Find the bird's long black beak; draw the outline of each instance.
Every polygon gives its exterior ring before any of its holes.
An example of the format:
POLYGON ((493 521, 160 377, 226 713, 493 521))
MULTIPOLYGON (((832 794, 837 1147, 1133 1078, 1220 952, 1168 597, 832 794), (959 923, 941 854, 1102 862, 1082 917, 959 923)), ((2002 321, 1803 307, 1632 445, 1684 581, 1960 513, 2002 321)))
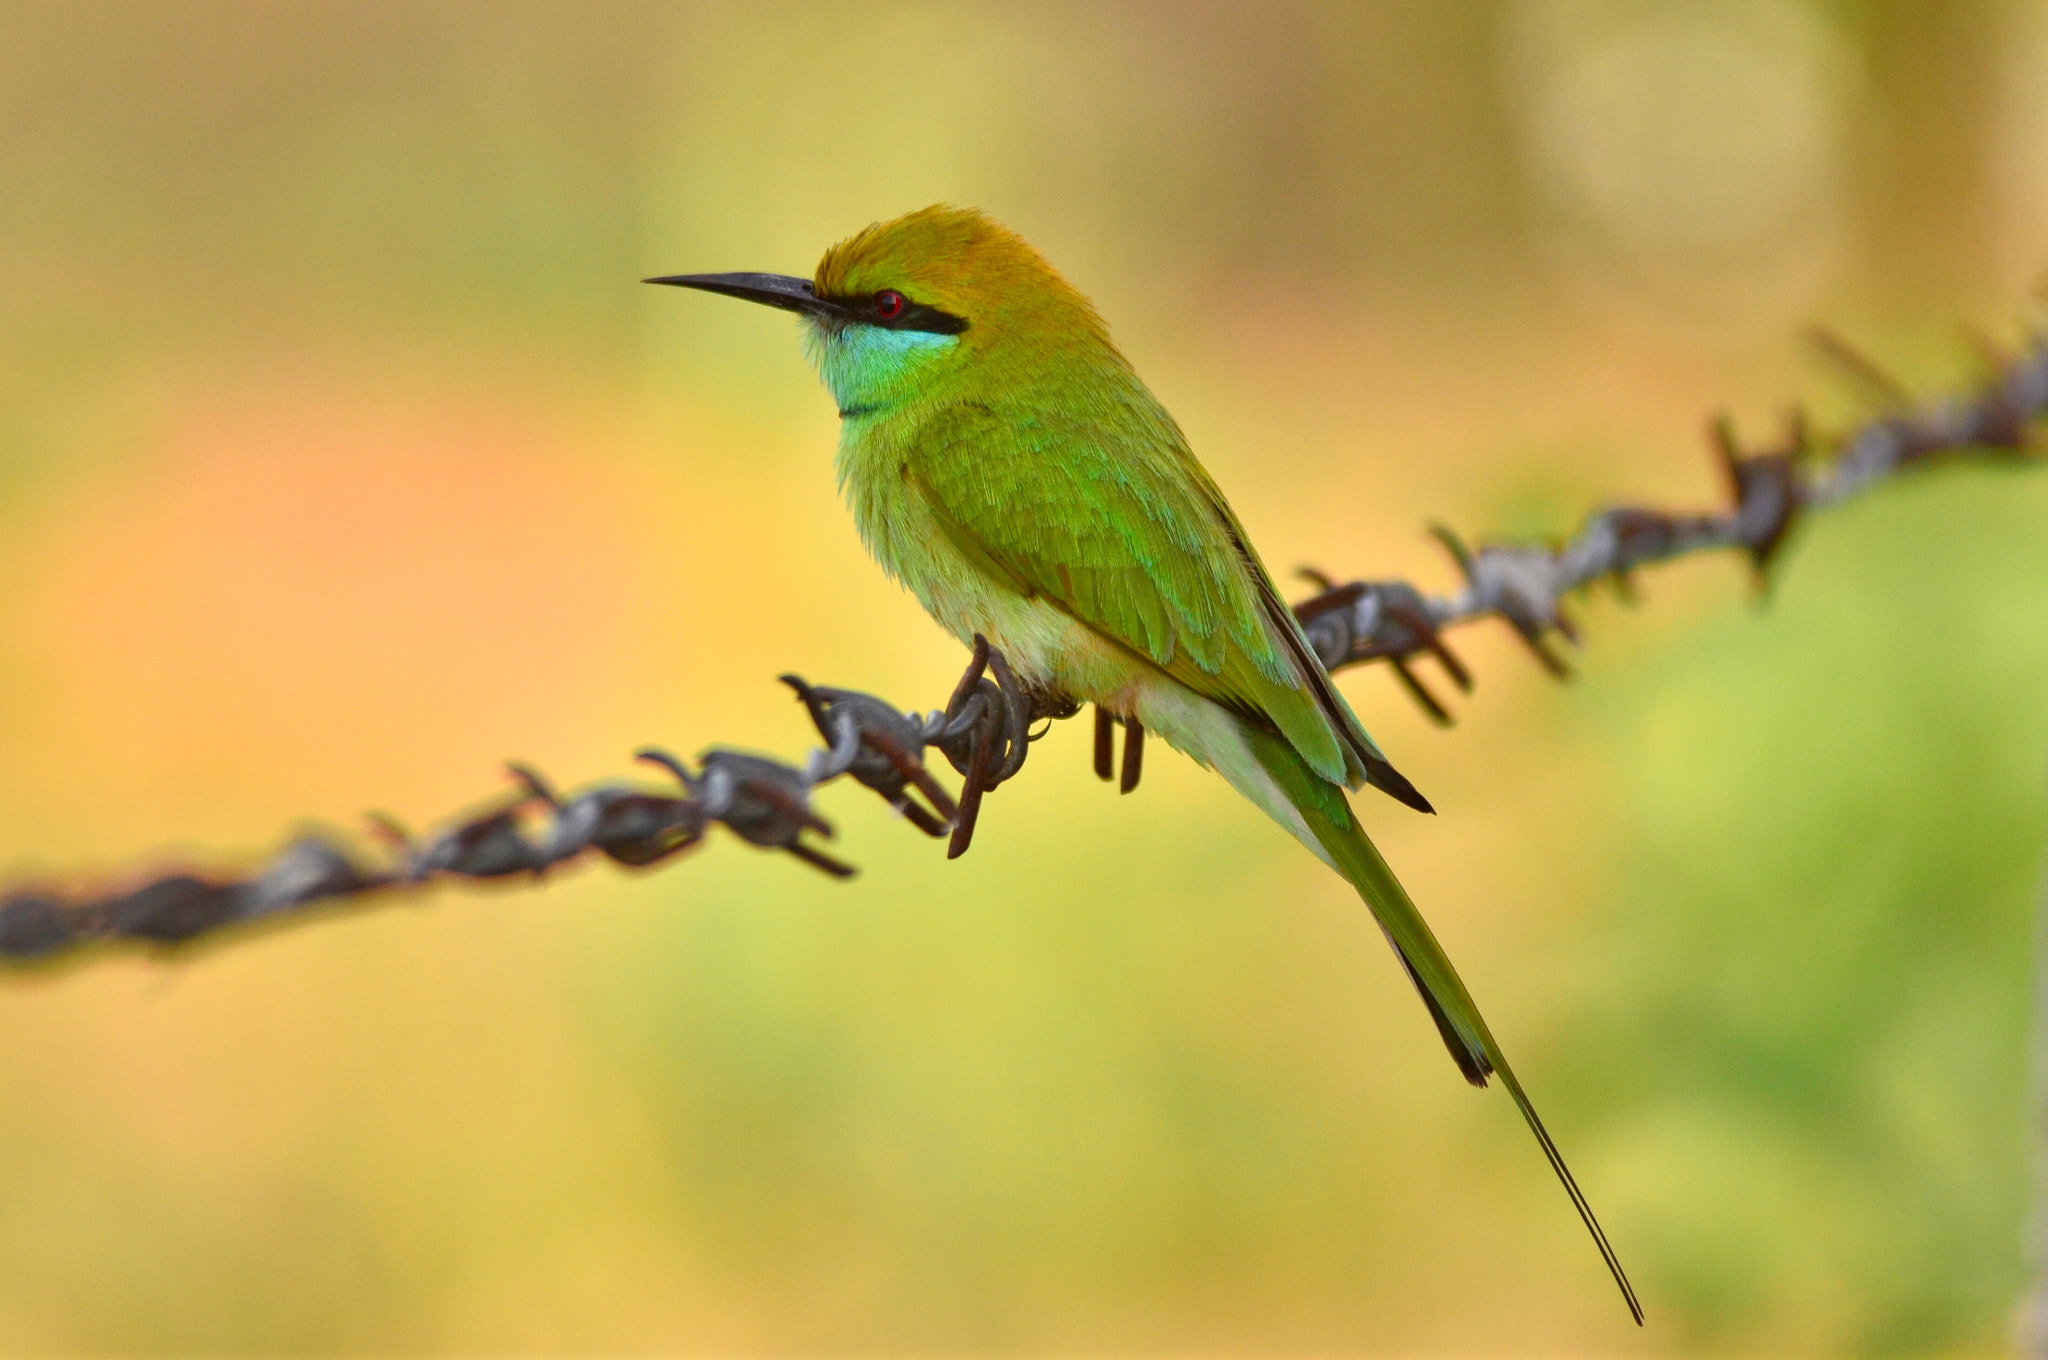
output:
POLYGON ((838 304, 816 296, 811 280, 774 274, 741 272, 732 273, 664 276, 645 279, 646 283, 686 287, 742 299, 819 318, 846 319, 845 310, 838 304))

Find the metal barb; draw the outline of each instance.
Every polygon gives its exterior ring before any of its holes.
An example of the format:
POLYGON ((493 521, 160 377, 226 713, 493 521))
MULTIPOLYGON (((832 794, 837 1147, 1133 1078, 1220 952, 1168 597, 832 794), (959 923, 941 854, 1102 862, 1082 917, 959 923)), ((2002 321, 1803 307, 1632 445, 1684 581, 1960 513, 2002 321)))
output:
MULTIPOLYGON (((883 797, 923 834, 949 837, 949 858, 968 849, 985 795, 1022 770, 1036 722, 1071 717, 1082 706, 1071 696, 1028 688, 986 638, 976 637, 969 662, 944 708, 918 717, 858 691, 828 689, 786 675, 825 744, 797 768, 763 756, 713 748, 694 767, 655 746, 635 756, 670 773, 679 789, 611 782, 565 796, 529 765, 507 767, 519 789, 419 839, 388 815, 369 815, 371 855, 334 835, 302 833, 274 856, 241 872, 168 871, 95 890, 25 886, 0 894, 0 961, 21 964, 66 957, 96 942, 178 950, 260 920, 301 918, 315 908, 439 882, 531 877, 595 851, 626 867, 650 866, 701 844, 711 822, 722 822, 743 841, 786 853, 836 878, 854 869, 811 843, 833 829, 810 805, 813 790, 844 774, 883 797), (935 747, 964 778, 957 801, 933 776, 925 756, 935 747)), ((1415 662, 1427 653, 1462 692, 1472 689, 1472 675, 1443 640, 1446 630, 1494 615, 1505 620, 1551 674, 1568 674, 1549 637, 1578 638, 1563 599, 1603 579, 1626 592, 1642 568, 1698 551, 1736 549, 1747 555, 1760 588, 1799 521, 1910 469, 1969 456, 2004 464, 2043 462, 2035 430, 2048 408, 2048 336, 2035 330, 2017 351, 1979 343, 1988 375, 1974 390, 1918 405, 1893 376, 1830 333, 1814 336, 1816 346, 1870 390, 1881 406, 1871 420, 1823 440, 1794 409, 1778 446, 1746 452, 1725 416, 1709 432, 1728 490, 1728 509, 1680 513, 1616 505, 1594 512, 1564 544, 1483 543, 1476 551, 1443 524, 1430 527, 1465 579, 1457 594, 1431 597, 1404 580, 1345 581, 1305 568, 1318 593, 1294 607, 1314 653, 1330 671, 1382 660, 1432 721, 1448 724, 1451 715, 1417 677, 1415 662)), ((1114 714, 1096 708, 1095 770, 1105 780, 1115 777, 1114 714)), ((1120 788, 1134 788, 1142 771, 1143 728, 1127 720, 1120 788)))
POLYGON ((921 754, 925 741, 922 723, 874 696, 856 691, 813 686, 791 673, 778 677, 796 691, 829 749, 814 753, 805 771, 807 782, 815 786, 843 773, 877 793, 928 834, 943 835, 957 811, 952 798, 925 767, 921 754), (929 807, 918 803, 910 794, 913 789, 924 797, 929 807))

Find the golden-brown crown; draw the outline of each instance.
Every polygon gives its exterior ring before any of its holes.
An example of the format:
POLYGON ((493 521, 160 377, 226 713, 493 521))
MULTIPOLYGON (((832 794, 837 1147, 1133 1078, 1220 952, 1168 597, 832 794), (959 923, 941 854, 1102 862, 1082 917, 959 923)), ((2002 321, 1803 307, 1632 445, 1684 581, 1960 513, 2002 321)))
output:
POLYGON ((978 210, 938 204, 871 226, 830 248, 817 266, 813 287, 821 297, 864 298, 883 289, 898 289, 919 303, 935 306, 985 329, 977 340, 987 341, 986 326, 1051 313, 1067 324, 1102 336, 1103 326, 1090 304, 1026 241, 978 210))

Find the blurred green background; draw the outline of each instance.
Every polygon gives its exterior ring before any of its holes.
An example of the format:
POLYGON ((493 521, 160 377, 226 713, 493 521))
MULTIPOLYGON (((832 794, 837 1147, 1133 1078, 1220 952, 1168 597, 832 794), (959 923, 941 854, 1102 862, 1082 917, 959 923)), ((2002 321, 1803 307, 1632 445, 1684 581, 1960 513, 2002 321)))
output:
MULTIPOLYGON (((811 739, 778 671, 937 704, 962 656, 863 556, 828 471, 836 424, 784 316, 635 283, 657 271, 808 270, 827 243, 940 198, 983 206, 1031 238, 1097 300, 1275 564, 1452 584, 1419 526, 1555 534, 1607 499, 1705 505, 1721 494, 1699 430, 1722 407, 1762 439, 1799 397, 1837 427, 1859 409, 1796 340, 1809 321, 1840 328, 1927 392, 1975 379, 1969 327, 2011 341, 2048 252, 2048 10, 1983 3, 1415 3, 1391 4, 36 4, 0 6, 0 833, 10 877, 146 867, 149 850, 257 855, 304 815, 342 823, 375 806, 419 825, 494 791, 508 755, 572 781, 619 773, 635 745, 737 743, 799 756, 811 739)), ((1432 730, 1377 670, 1344 680, 1368 725, 1444 815, 1361 809, 1463 968, 1638 1279, 1652 1322, 1637 1335, 1507 1101, 1467 1091, 1349 890, 1214 780, 1162 752, 1131 799, 1097 785, 1075 723, 989 804, 972 856, 953 864, 853 788, 823 799, 863 877, 846 886, 728 843, 648 877, 583 869, 538 890, 449 894, 165 962, 126 957, 0 984, 0 1352, 1994 1353, 2026 1277, 2028 955, 2048 822, 2048 476, 1958 469, 1893 486, 1805 528, 1765 608, 1731 560, 1657 570, 1638 610, 1590 600, 1581 679, 1555 687, 1493 626, 1457 639, 1482 680, 1452 732, 1432 730)))

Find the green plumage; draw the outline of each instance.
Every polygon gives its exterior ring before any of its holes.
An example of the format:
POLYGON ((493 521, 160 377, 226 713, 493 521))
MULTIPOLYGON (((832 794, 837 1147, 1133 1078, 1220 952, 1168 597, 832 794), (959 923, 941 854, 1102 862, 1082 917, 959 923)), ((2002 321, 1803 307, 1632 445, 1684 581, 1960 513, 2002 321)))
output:
POLYGON ((1369 783, 1426 812, 1428 804, 1374 746, 1312 652, 1233 513, 1173 422, 1114 346, 1095 310, 1023 241, 977 213, 937 207, 868 229, 829 251, 811 282, 753 274, 663 279, 767 302, 805 315, 809 350, 844 417, 837 469, 864 541, 879 562, 961 640, 984 634, 1022 677, 1141 724, 1224 777, 1354 885, 1389 939, 1461 1072, 1476 1085, 1501 1076, 1598 1245, 1638 1322, 1642 1314, 1618 1260, 1457 973, 1392 872, 1355 821, 1344 791, 1369 783))
POLYGON ((1358 824, 1345 798, 1306 766, 1299 754, 1283 741, 1259 733, 1250 738, 1256 757, 1301 810, 1313 834, 1368 905, 1423 999, 1449 1051, 1470 1083, 1484 1087, 1488 1075, 1499 1075, 1594 1240, 1639 1324, 1641 1310, 1615 1253, 1536 1110, 1443 949, 1386 862, 1358 824))
POLYGON ((1299 654, 1307 648, 1289 614, 1276 628, 1271 583, 1221 498, 1173 428, 1118 406, 1086 422, 1060 410, 999 402, 948 407, 927 417, 905 460, 907 473, 957 547, 1006 579, 1020 594, 1041 596, 1198 694, 1283 734, 1324 779, 1353 787, 1366 776, 1366 760, 1383 761, 1341 698, 1324 697, 1302 682, 1299 654), (1005 447, 1007 456, 986 456, 992 447, 1005 447))

